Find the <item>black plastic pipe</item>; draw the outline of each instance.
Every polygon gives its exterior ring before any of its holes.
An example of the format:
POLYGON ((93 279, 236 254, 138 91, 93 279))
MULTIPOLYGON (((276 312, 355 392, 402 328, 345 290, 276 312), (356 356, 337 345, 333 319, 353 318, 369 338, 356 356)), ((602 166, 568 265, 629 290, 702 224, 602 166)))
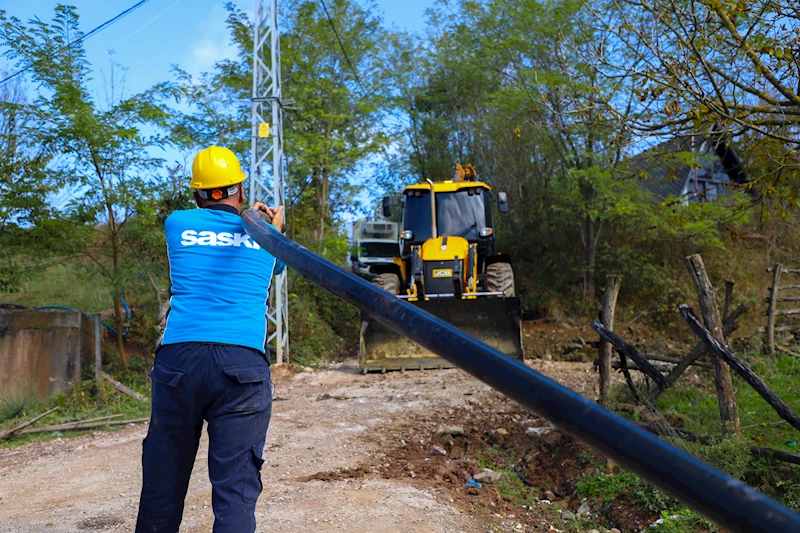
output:
POLYGON ((260 220, 251 209, 243 214, 244 228, 256 242, 295 271, 394 330, 446 359, 485 383, 555 424, 560 428, 727 529, 738 532, 800 533, 800 516, 754 489, 669 444, 519 362, 506 356, 449 324, 356 276, 283 236, 260 220))

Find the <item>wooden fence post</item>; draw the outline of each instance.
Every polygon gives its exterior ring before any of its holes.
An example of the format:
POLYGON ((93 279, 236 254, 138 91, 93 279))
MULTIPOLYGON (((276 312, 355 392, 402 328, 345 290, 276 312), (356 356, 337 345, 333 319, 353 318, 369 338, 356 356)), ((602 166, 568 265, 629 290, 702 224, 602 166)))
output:
POLYGON ((775 350, 775 330, 776 308, 778 298, 779 284, 783 268, 782 264, 776 264, 773 268, 773 281, 771 289, 768 314, 767 335, 767 339, 769 354, 770 356, 774 356, 775 350))
POLYGON ((733 299, 734 281, 725 279, 725 287, 726 287, 724 304, 722 317, 723 323, 727 320, 730 313, 733 299))
POLYGON ((95 318, 95 383, 98 385, 101 377, 102 366, 101 345, 102 338, 101 333, 101 320, 98 314, 95 318))
MULTIPOLYGON (((608 330, 613 331, 616 304, 621 283, 621 277, 618 275, 608 275, 601 314, 601 322, 608 330)), ((607 341, 601 338, 600 347, 600 363, 599 367, 600 375, 600 383, 599 392, 601 405, 607 407, 608 399, 608 395, 610 386, 612 345, 607 341)))
MULTIPOLYGON (((718 342, 725 344, 725 339, 722 322, 717 304, 715 292, 706 272, 702 258, 698 253, 685 258, 685 263, 692 277, 697 289, 700 307, 706 327, 718 342)), ((719 408, 724 433, 731 433, 740 434, 739 416, 734 393, 729 367, 712 352, 711 357, 714 373, 719 408)))

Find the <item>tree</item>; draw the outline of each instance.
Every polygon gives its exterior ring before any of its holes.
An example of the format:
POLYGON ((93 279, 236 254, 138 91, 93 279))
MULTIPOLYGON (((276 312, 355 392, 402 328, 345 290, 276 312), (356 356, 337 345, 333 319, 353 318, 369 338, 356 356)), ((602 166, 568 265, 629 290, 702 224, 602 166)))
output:
MULTIPOLYGON (((594 56, 600 73, 606 79, 625 79, 625 89, 638 97, 633 111, 618 126, 638 135, 659 135, 669 137, 701 135, 715 142, 737 143, 751 178, 750 188, 765 198, 776 197, 775 209, 783 211, 781 202, 797 203, 796 191, 784 185, 800 176, 800 162, 797 157, 800 103, 800 11, 795 4, 771 0, 739 1, 708 0, 697 2, 678 0, 610 0, 606 2, 586 2, 586 8, 595 15, 585 23, 604 38, 605 48, 594 56)), ((609 113, 617 113, 620 108, 617 101, 602 92, 599 96, 609 113)))
MULTIPOLYGON (((381 130, 381 114, 386 92, 383 70, 389 40, 373 5, 351 0, 335 0, 326 3, 331 23, 318 2, 295 0, 283 6, 285 26, 281 35, 285 123, 285 145, 287 160, 287 200, 289 204, 289 226, 295 237, 307 236, 316 241, 323 240, 328 227, 336 223, 336 213, 353 199, 354 191, 353 173, 386 145, 387 139, 381 130)), ((180 120, 175 129, 188 148, 204 142, 225 142, 244 160, 249 160, 250 138, 242 134, 250 131, 250 99, 252 91, 252 23, 247 14, 229 4, 228 26, 239 53, 237 59, 221 61, 212 72, 195 81, 185 73, 179 73, 184 96, 193 107, 193 112, 180 120)))
POLYGON ((48 239, 45 228, 34 226, 35 221, 47 219, 51 211, 47 198, 56 191, 56 184, 44 171, 52 156, 33 142, 31 118, 26 105, 24 85, 17 80, 0 87, 0 261, 0 289, 15 290, 23 277, 38 265, 42 265, 42 257, 36 262, 28 261, 32 249, 45 256, 55 243, 48 239))
MULTIPOLYGON (((431 17, 433 28, 427 50, 430 60, 421 60, 425 75, 410 92, 407 102, 411 122, 408 160, 421 178, 448 178, 454 163, 472 161, 491 185, 510 190, 517 206, 510 218, 501 221, 500 238, 510 239, 512 250, 537 264, 553 253, 543 253, 559 242, 581 242, 583 248, 582 289, 584 300, 593 302, 598 252, 606 226, 630 215, 637 188, 615 170, 628 153, 630 137, 596 99, 601 83, 606 91, 620 91, 622 83, 602 81, 593 65, 583 59, 599 46, 594 34, 581 32, 575 22, 588 15, 579 2, 565 0, 558 2, 516 2, 497 0, 490 2, 441 2, 431 17), (518 228, 530 228, 524 236, 518 228)), ((616 100, 625 101, 621 92, 616 100)))
POLYGON ((157 181, 156 175, 161 162, 147 151, 166 142, 161 136, 144 134, 144 126, 165 127, 169 116, 162 102, 174 92, 168 84, 160 84, 143 93, 125 98, 121 97, 107 109, 100 109, 86 87, 92 73, 80 41, 79 17, 73 7, 57 6, 53 21, 49 23, 36 19, 26 25, 0 11, 0 43, 8 48, 6 55, 20 67, 29 68, 39 90, 36 100, 26 106, 26 112, 38 126, 27 131, 32 142, 53 158, 41 170, 47 181, 58 184, 69 193, 67 205, 58 216, 66 236, 70 236, 75 251, 91 261, 112 292, 116 318, 118 347, 123 363, 128 364, 122 335, 126 320, 122 311, 125 241, 124 228, 136 215, 142 199, 150 196, 157 181))

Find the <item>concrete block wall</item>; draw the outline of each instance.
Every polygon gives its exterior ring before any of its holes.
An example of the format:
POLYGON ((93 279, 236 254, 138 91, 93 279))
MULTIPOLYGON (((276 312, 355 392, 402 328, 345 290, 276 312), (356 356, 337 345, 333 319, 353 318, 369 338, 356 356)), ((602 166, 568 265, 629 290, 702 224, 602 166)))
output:
POLYGON ((27 394, 44 398, 63 391, 78 381, 93 376, 95 336, 94 320, 78 311, 58 310, 45 310, 39 311, 11 309, 0 309, 0 397, 27 394))

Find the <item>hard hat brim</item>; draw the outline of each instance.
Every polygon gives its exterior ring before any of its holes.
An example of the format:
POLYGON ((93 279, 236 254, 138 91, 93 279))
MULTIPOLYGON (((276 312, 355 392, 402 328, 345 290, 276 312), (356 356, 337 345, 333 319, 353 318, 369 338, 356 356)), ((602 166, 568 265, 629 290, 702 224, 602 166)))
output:
POLYGON ((190 186, 193 189, 203 190, 210 189, 223 188, 242 183, 247 179, 246 175, 242 172, 240 176, 236 178, 225 181, 218 181, 212 184, 204 183, 200 181, 194 180, 191 181, 190 186))

